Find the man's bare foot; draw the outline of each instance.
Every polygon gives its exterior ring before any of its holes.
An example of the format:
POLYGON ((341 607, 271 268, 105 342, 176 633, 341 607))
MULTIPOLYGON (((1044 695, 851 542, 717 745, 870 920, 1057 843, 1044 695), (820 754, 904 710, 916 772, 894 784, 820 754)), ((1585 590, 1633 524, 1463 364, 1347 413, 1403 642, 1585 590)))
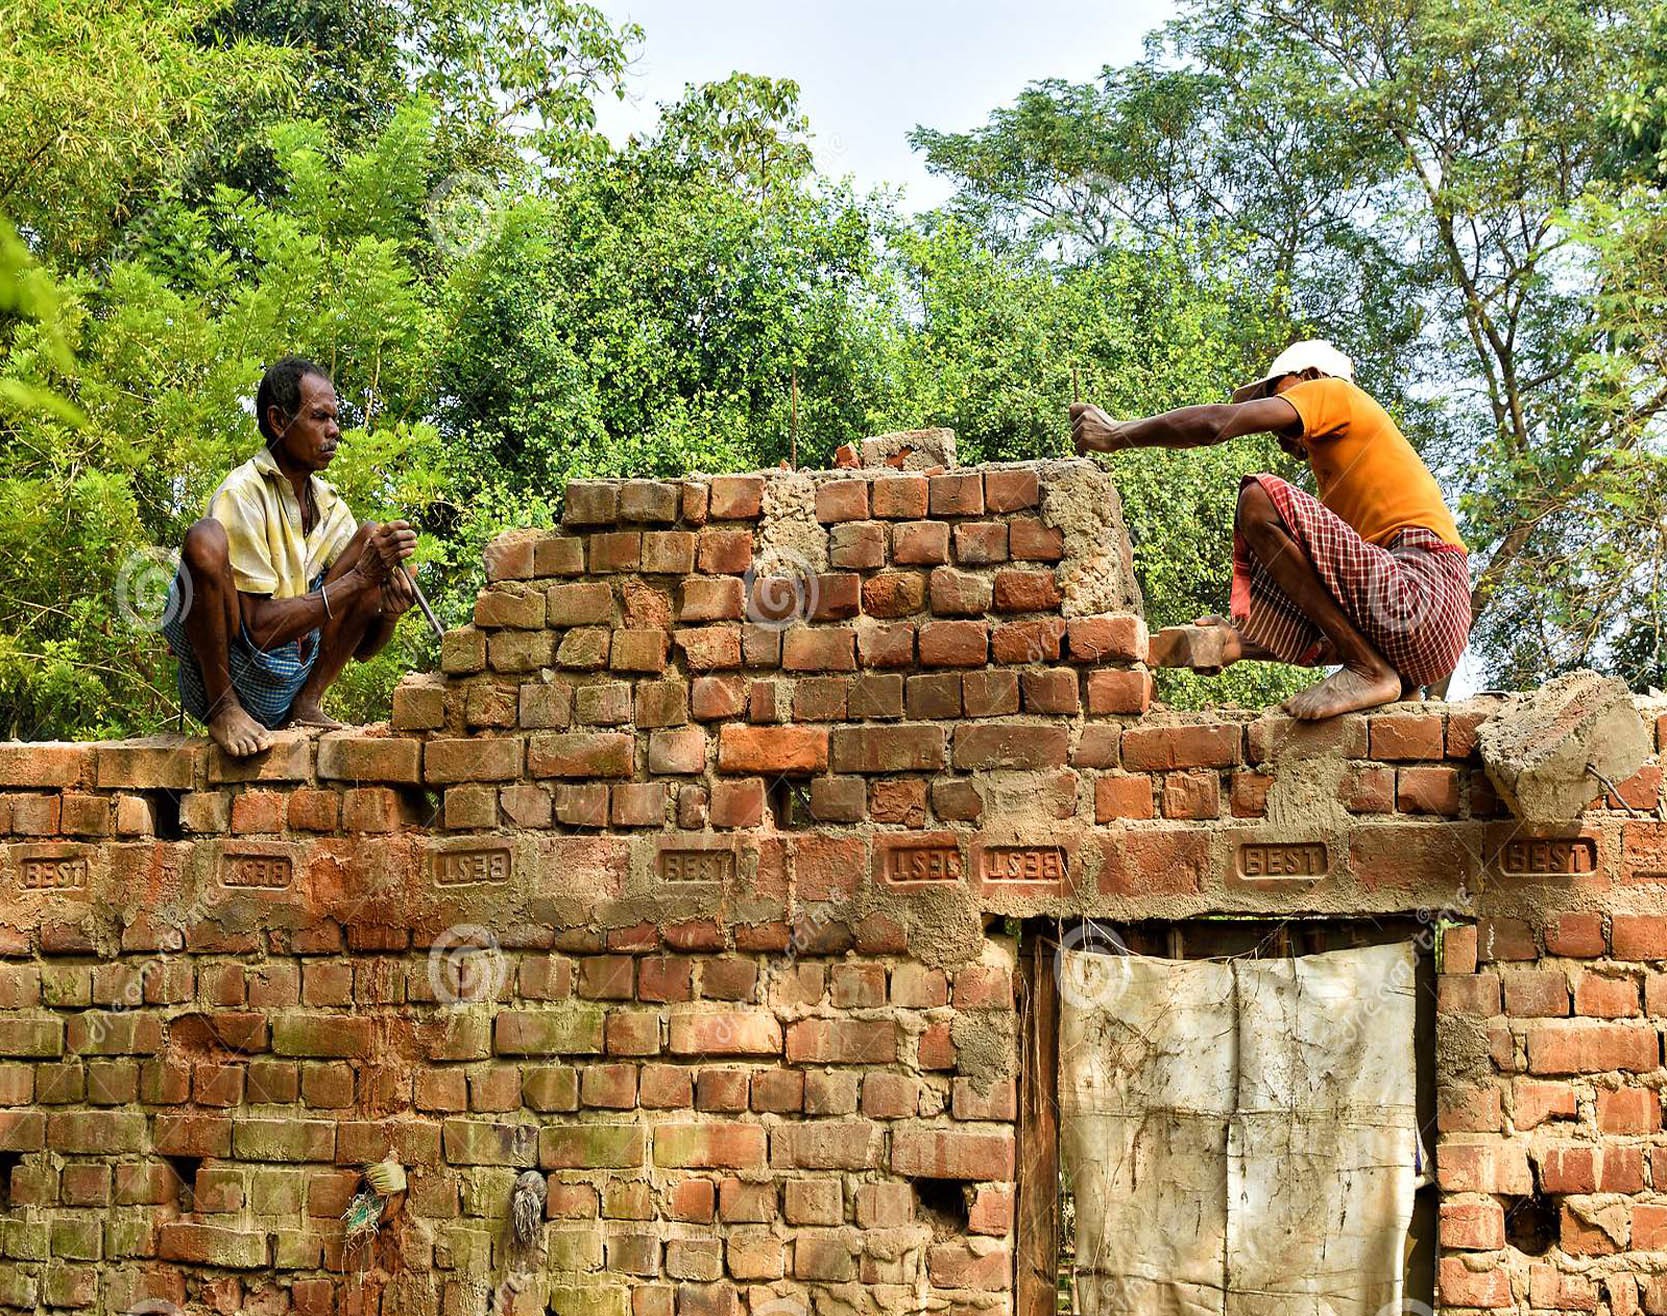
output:
POLYGON ((236 758, 246 758, 267 750, 272 742, 268 730, 249 715, 241 705, 228 695, 227 703, 207 724, 208 733, 227 755, 236 758))
POLYGON ((294 727, 321 728, 327 730, 341 729, 346 724, 326 714, 317 700, 298 700, 292 706, 285 726, 294 727))
POLYGON ((1350 712, 1372 708, 1396 701, 1401 696, 1402 682, 1398 674, 1385 664, 1368 668, 1345 667, 1313 686, 1287 699, 1282 706, 1284 713, 1300 720, 1319 720, 1350 712))

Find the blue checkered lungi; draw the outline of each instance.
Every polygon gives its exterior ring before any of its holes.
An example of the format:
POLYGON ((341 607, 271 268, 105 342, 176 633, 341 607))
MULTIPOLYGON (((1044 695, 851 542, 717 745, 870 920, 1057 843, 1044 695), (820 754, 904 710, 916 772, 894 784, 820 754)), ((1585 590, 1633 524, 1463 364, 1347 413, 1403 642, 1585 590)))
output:
MULTIPOLYGON (((299 638, 264 650, 258 647, 243 624, 229 642, 228 653, 231 683, 244 709, 267 729, 277 729, 287 718, 295 699, 306 681, 319 654, 320 632, 316 629, 299 638)), ((194 719, 206 724, 212 715, 200 667, 185 630, 185 608, 180 606, 181 580, 177 574, 168 595, 161 632, 178 661, 178 680, 181 703, 194 719)), ((316 591, 326 576, 321 571, 309 587, 316 591)))

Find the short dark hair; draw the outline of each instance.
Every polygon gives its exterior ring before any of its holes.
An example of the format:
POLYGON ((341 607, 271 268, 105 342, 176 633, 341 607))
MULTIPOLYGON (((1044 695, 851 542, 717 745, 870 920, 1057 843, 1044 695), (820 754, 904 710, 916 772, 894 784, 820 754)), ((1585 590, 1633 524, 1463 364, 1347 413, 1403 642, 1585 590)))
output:
POLYGON ((308 359, 295 355, 287 355, 267 366, 257 390, 256 403, 257 422, 261 433, 270 447, 280 436, 271 429, 268 420, 268 412, 275 405, 285 414, 293 418, 299 410, 301 393, 300 382, 306 375, 315 375, 329 382, 331 377, 324 369, 308 359))

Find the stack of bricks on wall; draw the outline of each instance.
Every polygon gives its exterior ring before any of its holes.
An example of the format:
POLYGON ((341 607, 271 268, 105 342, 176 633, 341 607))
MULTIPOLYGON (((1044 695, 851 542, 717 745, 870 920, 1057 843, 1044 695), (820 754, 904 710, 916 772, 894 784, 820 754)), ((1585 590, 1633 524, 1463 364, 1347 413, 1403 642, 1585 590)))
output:
POLYGON ((1477 730, 1499 700, 1402 705, 1304 728, 1276 715, 1153 710, 1140 602, 1111 476, 1086 461, 914 471, 890 468, 571 484, 559 529, 514 532, 493 543, 473 622, 447 634, 441 671, 404 680, 387 725, 279 738, 259 761, 233 763, 197 739, 0 747, 0 1311, 288 1313, 595 1313, 606 1316, 1013 1312, 1018 1247, 1019 941, 1028 920, 1163 921, 1210 915, 1422 917, 1439 961, 1438 1304, 1443 1311, 1667 1313, 1667 1169, 1662 1032, 1667 1016, 1667 838, 1658 758, 1561 830, 1525 831, 1498 801, 1476 757, 1477 730), (391 1156, 408 1167, 409 1196, 370 1242, 344 1248, 341 1216, 365 1164, 391 1156), (512 1185, 529 1168, 546 1178, 545 1220, 530 1256, 516 1249, 506 1220, 512 1185), (1506 1222, 1530 1201, 1551 1226, 1536 1242, 1506 1222))

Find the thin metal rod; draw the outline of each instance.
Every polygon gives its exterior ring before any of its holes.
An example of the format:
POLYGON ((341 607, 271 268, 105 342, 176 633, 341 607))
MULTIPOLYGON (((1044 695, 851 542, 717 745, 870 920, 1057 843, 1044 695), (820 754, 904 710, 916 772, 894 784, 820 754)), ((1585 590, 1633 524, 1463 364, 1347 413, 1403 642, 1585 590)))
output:
POLYGON ((445 631, 432 609, 415 577, 414 572, 402 567, 411 583, 417 602, 439 640, 444 641, 445 631))

